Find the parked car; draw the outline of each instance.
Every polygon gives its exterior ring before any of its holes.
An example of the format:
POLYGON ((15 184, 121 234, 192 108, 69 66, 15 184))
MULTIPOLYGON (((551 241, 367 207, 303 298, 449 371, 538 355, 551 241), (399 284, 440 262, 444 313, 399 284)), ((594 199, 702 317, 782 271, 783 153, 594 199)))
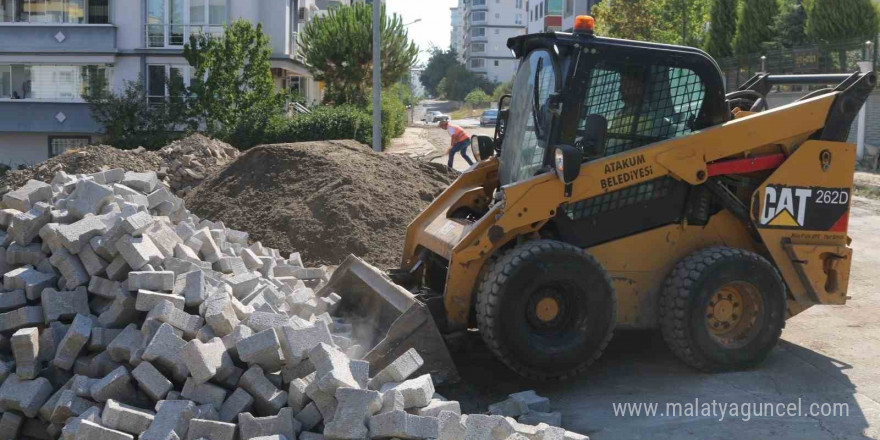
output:
POLYGON ((487 126, 492 126, 496 125, 499 113, 498 110, 492 109, 483 112, 483 113, 480 119, 480 127, 487 126))
POLYGON ((430 111, 425 114, 425 117, 421 120, 427 124, 436 123, 443 121, 450 121, 450 116, 438 111, 430 111))

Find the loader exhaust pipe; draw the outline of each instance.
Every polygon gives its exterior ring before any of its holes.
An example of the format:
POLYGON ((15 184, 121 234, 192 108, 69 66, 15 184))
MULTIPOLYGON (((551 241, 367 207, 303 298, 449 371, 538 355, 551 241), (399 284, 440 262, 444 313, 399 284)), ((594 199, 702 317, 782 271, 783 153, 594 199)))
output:
POLYGON ((412 347, 415 348, 425 362, 416 375, 431 373, 435 384, 458 382, 459 376, 450 354, 427 306, 416 299, 409 291, 394 283, 381 271, 351 254, 335 271, 326 285, 317 292, 318 297, 336 293, 342 298, 335 314, 352 323, 354 342, 363 346, 367 353, 362 358, 370 363, 371 377, 412 347))

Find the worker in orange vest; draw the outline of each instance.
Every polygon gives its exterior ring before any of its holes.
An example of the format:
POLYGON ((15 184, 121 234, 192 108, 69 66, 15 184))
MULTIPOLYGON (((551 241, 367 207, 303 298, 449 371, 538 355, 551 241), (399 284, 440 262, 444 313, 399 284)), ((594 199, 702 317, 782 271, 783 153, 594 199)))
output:
POLYGON ((445 151, 448 156, 448 167, 452 170, 455 153, 460 153, 461 155, 469 165, 473 165, 473 161, 468 155, 468 148, 470 147, 471 143, 470 135, 459 126, 453 124, 449 124, 448 121, 441 121, 439 126, 447 131, 451 137, 451 146, 445 151))

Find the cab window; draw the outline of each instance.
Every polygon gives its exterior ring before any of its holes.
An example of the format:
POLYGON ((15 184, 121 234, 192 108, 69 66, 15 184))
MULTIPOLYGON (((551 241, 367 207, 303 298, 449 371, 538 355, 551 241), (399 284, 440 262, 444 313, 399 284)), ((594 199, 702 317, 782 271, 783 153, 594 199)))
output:
POLYGON ((700 112, 705 96, 705 86, 697 74, 688 69, 658 65, 645 66, 628 63, 601 61, 590 72, 589 86, 582 109, 579 130, 581 135, 587 115, 596 114, 603 116, 608 122, 607 140, 605 155, 611 155, 660 141, 686 135, 694 131, 694 123, 700 112))

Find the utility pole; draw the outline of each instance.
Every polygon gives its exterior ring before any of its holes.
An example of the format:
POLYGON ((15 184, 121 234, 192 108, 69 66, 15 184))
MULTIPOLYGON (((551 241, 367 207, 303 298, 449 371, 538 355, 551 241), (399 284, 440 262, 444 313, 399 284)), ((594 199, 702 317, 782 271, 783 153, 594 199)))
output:
POLYGON ((380 35, 381 21, 381 0, 372 0, 373 14, 373 147, 374 151, 378 152, 382 151, 382 135, 381 130, 382 126, 381 101, 381 60, 380 47, 381 39, 380 35))

